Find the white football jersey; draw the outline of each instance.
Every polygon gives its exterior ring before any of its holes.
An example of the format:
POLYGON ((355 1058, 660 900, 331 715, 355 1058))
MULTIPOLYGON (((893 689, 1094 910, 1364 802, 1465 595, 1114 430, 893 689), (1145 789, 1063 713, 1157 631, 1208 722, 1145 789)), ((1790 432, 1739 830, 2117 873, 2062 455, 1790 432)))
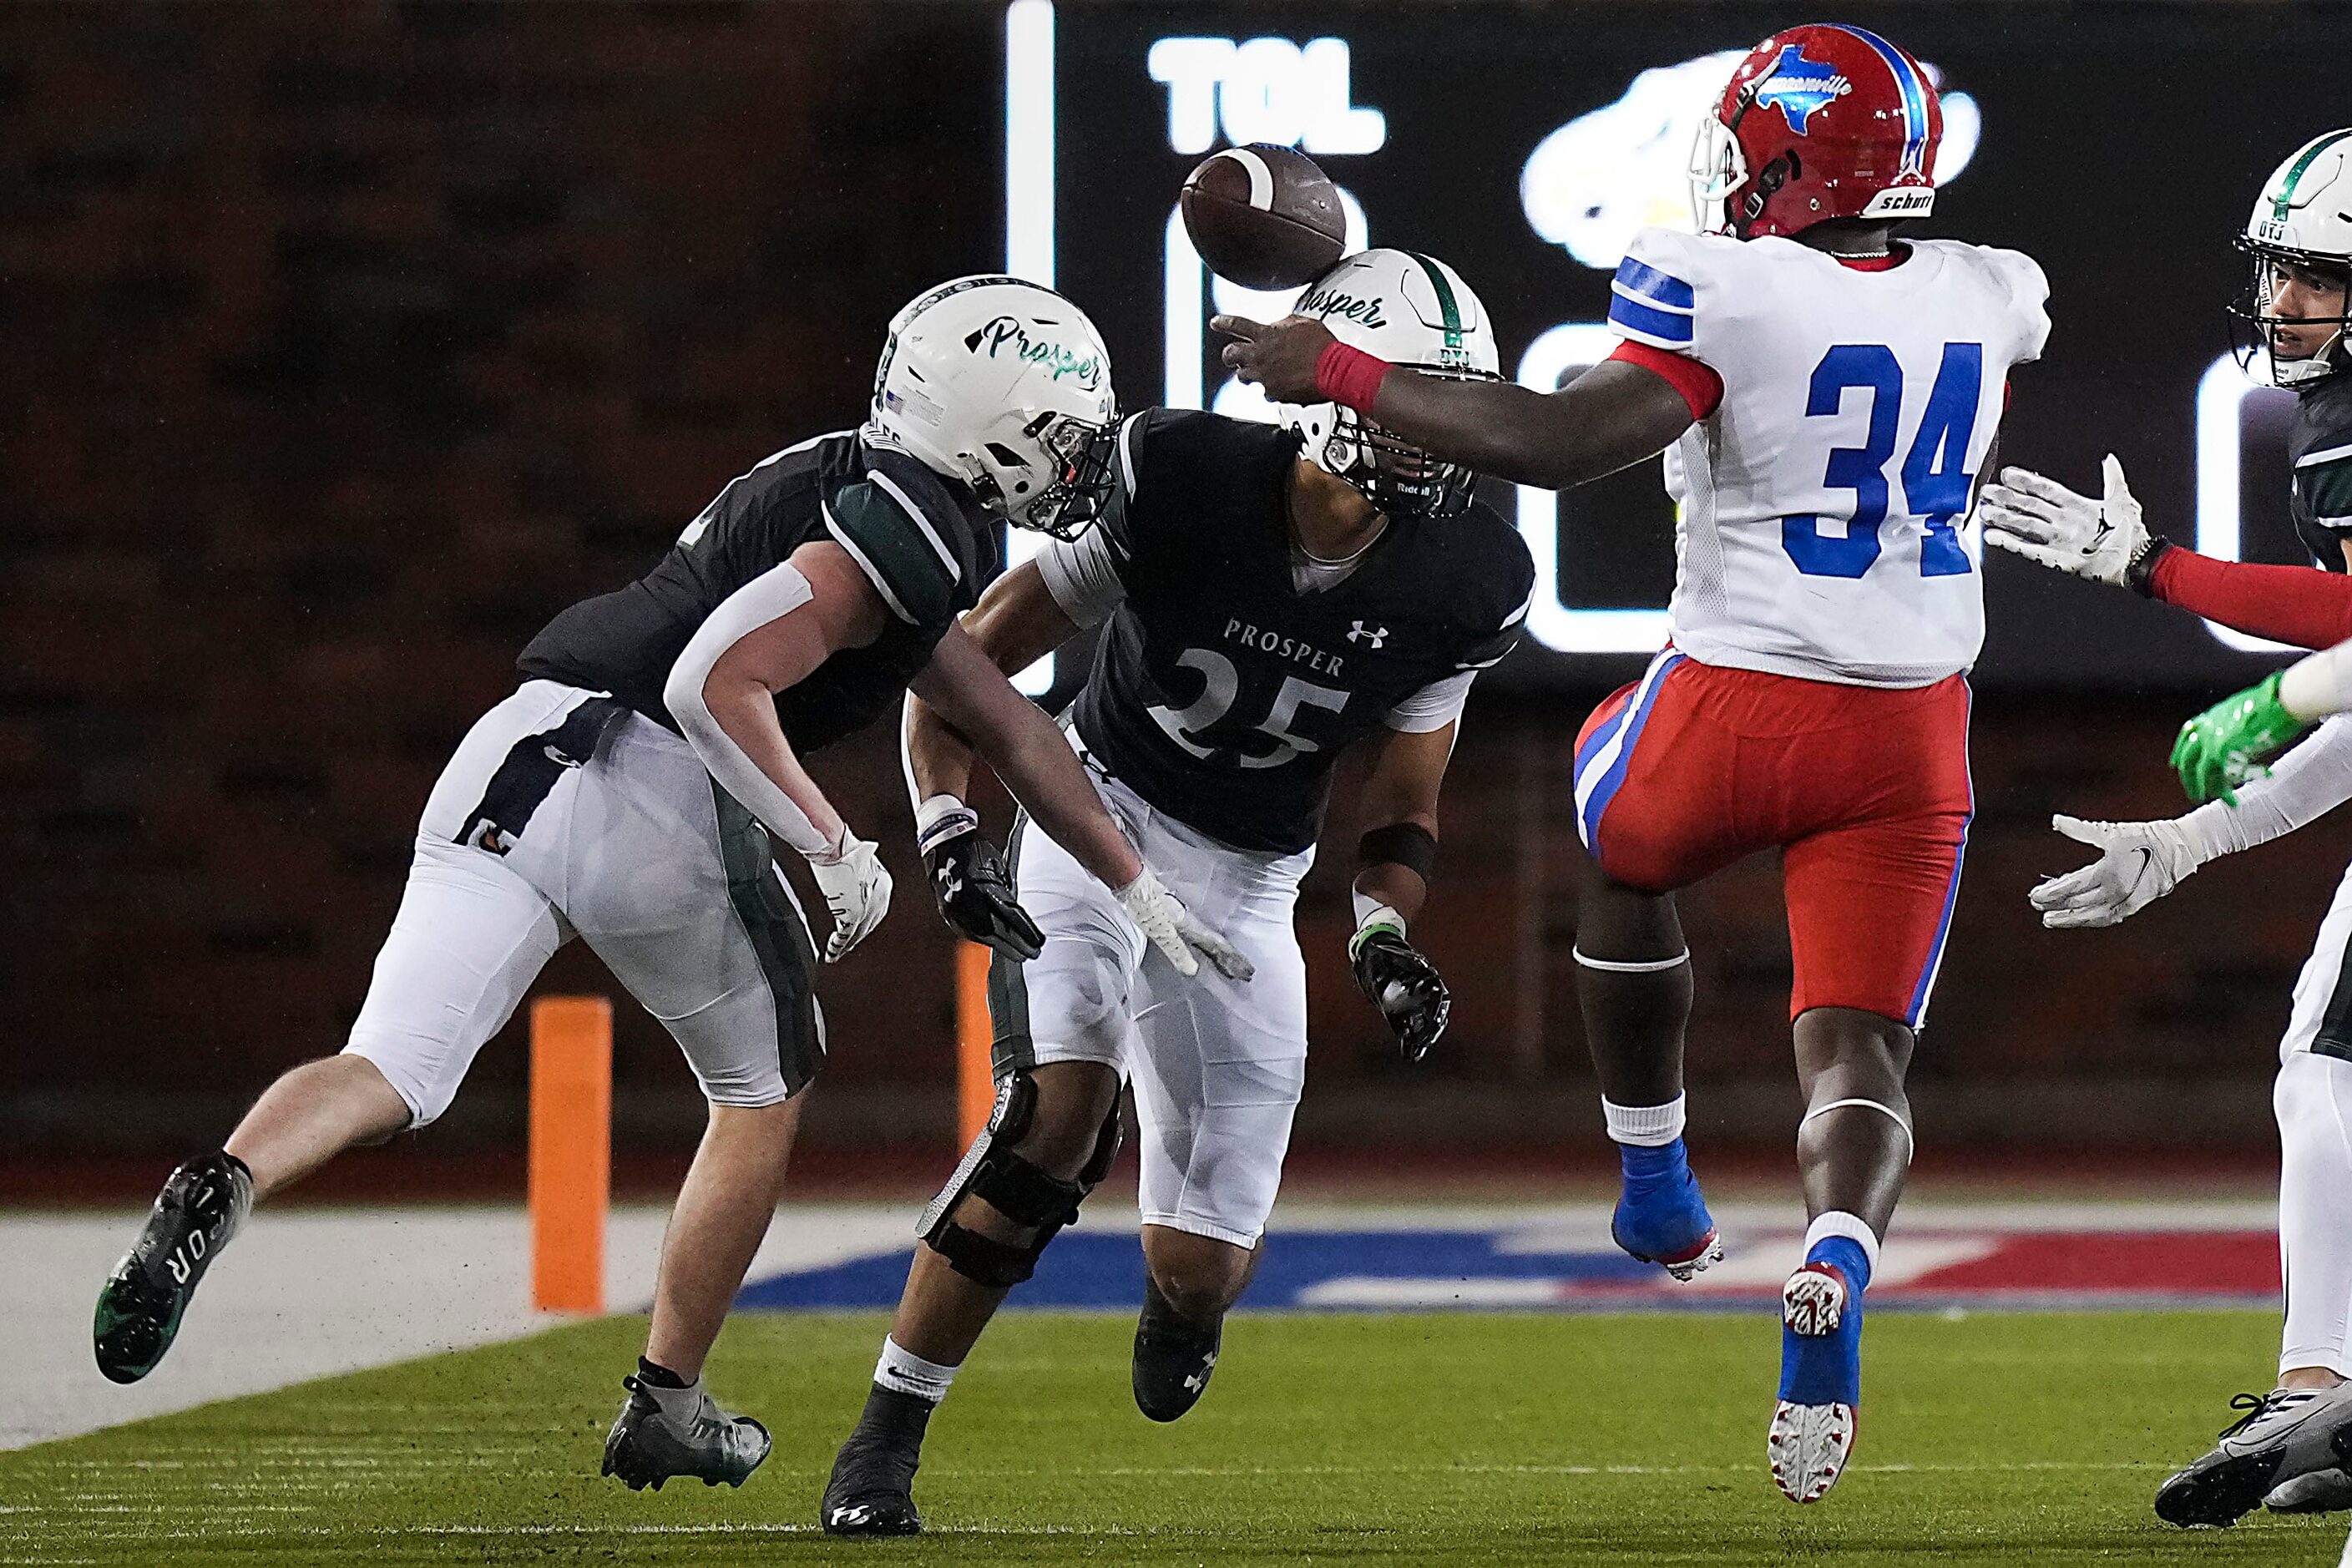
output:
POLYGON ((1650 228, 1638 233, 1612 283, 1611 325, 1623 338, 1702 361, 1723 379, 1722 403, 1665 453, 1666 485, 1678 504, 1676 584, 1670 613, 1674 646, 1702 662, 1855 685, 1922 686, 1970 668, 1982 643, 1981 543, 1968 521, 1978 475, 1994 439, 2011 366, 2039 357, 2048 332, 2044 274, 2023 254, 1945 240, 1912 240, 1900 266, 1866 272, 1785 237, 1744 241, 1650 228))

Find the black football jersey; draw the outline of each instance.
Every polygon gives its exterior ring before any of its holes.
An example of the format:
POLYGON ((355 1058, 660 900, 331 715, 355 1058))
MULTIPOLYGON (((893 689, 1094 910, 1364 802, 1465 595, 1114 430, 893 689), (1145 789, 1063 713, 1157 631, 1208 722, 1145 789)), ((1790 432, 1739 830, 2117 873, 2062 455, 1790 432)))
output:
POLYGON ((971 607, 997 568, 994 524, 969 496, 903 451, 845 430, 779 451, 730 483, 688 526, 653 572, 625 588, 576 604, 556 616, 526 647, 518 662, 523 674, 605 692, 674 731, 678 728, 662 696, 672 666, 699 626, 731 594, 781 563, 804 542, 829 538, 844 547, 873 583, 891 611, 885 631, 868 647, 840 650, 775 700, 783 730, 795 750, 805 754, 856 731, 895 706, 959 615, 971 607))
POLYGON ((1435 681, 1500 660, 1518 637, 1533 585, 1533 562, 1518 532, 1483 504, 1450 520, 1395 519, 1349 576, 1331 586, 1301 593, 1293 583, 1287 504, 1297 437, 1270 426, 1195 412, 1153 409, 1132 417, 1120 432, 1123 502, 1103 521, 1126 595, 1104 628, 1093 668, 1075 704, 1075 726, 1098 763, 1158 809, 1230 847, 1256 852, 1295 853, 1316 839, 1335 759, 1348 744, 1374 731, 1391 709, 1435 681))
POLYGON ((2352 539, 2352 370, 2345 370, 2300 389, 2290 429, 2289 456, 2294 466, 2291 512, 2298 535, 2321 565, 2338 574, 2347 570, 2342 542, 2352 539))

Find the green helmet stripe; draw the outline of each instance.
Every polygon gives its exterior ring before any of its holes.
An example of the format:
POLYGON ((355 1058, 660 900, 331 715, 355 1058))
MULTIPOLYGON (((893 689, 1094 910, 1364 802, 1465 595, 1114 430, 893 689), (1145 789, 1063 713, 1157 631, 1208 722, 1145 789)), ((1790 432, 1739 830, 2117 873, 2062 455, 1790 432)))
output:
POLYGON ((2293 198, 2300 179, 2321 153, 2338 142, 2352 137, 2352 130, 2339 130, 2326 133, 2316 139, 2303 151, 2287 172, 2279 193, 2273 200, 2273 221, 2284 223, 2290 215, 2293 198))
POLYGON ((1443 327, 1446 348, 1458 349, 1463 346, 1464 335, 1457 301, 1443 269, 1430 258, 1418 253, 1406 252, 1424 271, 1435 289, 1443 318, 1443 327))

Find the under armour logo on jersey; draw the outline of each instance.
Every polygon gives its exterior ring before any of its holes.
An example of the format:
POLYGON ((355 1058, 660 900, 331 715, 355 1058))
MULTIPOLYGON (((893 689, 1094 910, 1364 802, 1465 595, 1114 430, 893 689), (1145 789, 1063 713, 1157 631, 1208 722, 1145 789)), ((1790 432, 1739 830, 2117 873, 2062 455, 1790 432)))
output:
POLYGON ((1351 620, 1351 628, 1348 634, 1348 640, 1352 644, 1367 640, 1374 650, 1381 647, 1390 633, 1386 626, 1368 627, 1362 619, 1351 620))
POLYGON ((1809 116, 1853 90, 1853 83, 1832 65, 1805 58, 1800 44, 1787 45, 1762 82, 1755 89, 1754 100, 1759 107, 1779 107, 1793 132, 1804 135, 1809 116))

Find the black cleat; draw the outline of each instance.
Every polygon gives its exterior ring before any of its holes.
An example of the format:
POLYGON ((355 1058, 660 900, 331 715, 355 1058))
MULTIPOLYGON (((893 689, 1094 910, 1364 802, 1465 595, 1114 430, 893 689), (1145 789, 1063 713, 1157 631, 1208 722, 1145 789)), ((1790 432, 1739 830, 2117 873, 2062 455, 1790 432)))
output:
POLYGON ((1153 1283, 1147 1279, 1145 1301, 1139 1319, 1133 1347, 1132 1386, 1139 1410, 1156 1422, 1173 1422, 1187 1413, 1200 1399, 1217 1363, 1221 1346, 1223 1316, 1205 1325, 1178 1314, 1153 1283))
POLYGON ((919 1465, 921 1441, 933 1405, 916 1396, 877 1386, 871 1392, 857 1426, 839 1450, 821 1503, 821 1524, 826 1534, 847 1537, 906 1537, 921 1533, 922 1521, 911 1495, 911 1484, 919 1465))
POLYGON ((716 1404, 698 1382, 686 1389, 659 1388, 633 1374, 622 1380, 630 1395, 608 1433, 601 1473, 621 1479, 630 1489, 660 1489, 668 1478, 700 1479, 708 1487, 723 1483, 739 1488, 767 1457, 772 1442, 765 1426, 751 1417, 732 1415, 716 1404))
POLYGON ((152 1372, 172 1345, 194 1293, 214 1258, 241 1226, 252 1205, 252 1177, 243 1163, 219 1150, 183 1163, 168 1178, 138 1239, 104 1283, 94 1312, 93 1339, 97 1364, 105 1377, 118 1384, 133 1384, 152 1372))
POLYGON ((2232 1407, 2247 1414, 2222 1432, 2215 1448, 2162 1483, 2153 1504, 2159 1518, 2179 1526, 2229 1526, 2257 1507, 2282 1481, 2326 1465, 2325 1450, 2327 1418, 2341 1401, 2330 1391, 2277 1390, 2266 1395, 2242 1394, 2232 1398, 2232 1407))

